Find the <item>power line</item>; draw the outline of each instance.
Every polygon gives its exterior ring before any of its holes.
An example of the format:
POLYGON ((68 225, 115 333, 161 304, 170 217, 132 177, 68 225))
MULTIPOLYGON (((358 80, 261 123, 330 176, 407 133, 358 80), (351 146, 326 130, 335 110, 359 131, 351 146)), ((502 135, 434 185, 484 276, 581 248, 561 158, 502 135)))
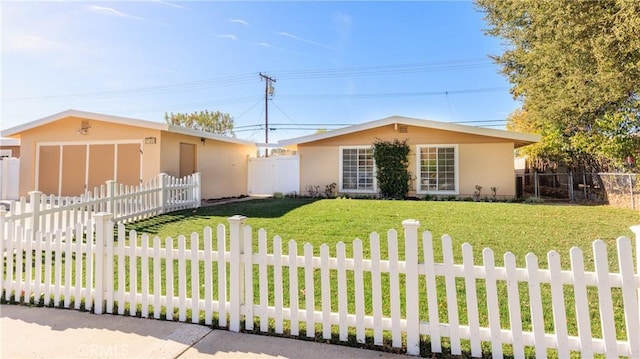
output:
POLYGON ((296 125, 300 125, 294 120, 283 110, 274 102, 272 100, 272 104, 294 124, 296 125))
POLYGON ((120 90, 81 93, 58 95, 52 95, 42 96, 5 98, 8 100, 35 100, 67 98, 90 97, 122 97, 156 95, 184 91, 192 91, 207 88, 225 87, 251 83, 251 80, 254 75, 245 74, 218 78, 166 85, 120 90))
MULTIPOLYGON (((299 79, 305 80, 325 78, 379 76, 395 74, 404 74, 472 69, 493 66, 493 62, 485 58, 478 58, 474 59, 464 59, 430 62, 388 65, 342 68, 272 71, 277 77, 294 80, 299 79)), ((109 98, 156 95, 232 86, 252 84, 255 74, 239 74, 237 75, 227 76, 201 80, 164 85, 143 87, 128 89, 40 96, 6 97, 5 100, 19 101, 24 100, 45 100, 79 98, 109 98)))
MULTIPOLYGON (((486 88, 464 89, 448 91, 416 92, 375 93, 360 93, 337 95, 313 94, 297 94, 283 95, 279 96, 279 100, 290 101, 326 100, 355 99, 397 98, 406 97, 421 97, 447 95, 445 96, 460 94, 499 92, 510 89, 507 87, 493 87, 491 88, 486 88)), ((199 102, 174 105, 172 107, 186 106, 191 105, 223 105, 247 102, 256 98, 255 95, 251 97, 243 97, 223 99, 216 101, 199 102)), ((262 96, 258 102, 263 101, 262 96)), ((238 118, 244 114, 243 112, 238 118)), ((253 108, 254 104, 250 109, 253 108)))
MULTIPOLYGON (((269 131, 278 130, 314 130, 319 127, 332 128, 336 127, 336 128, 356 125, 356 123, 302 123, 293 125, 289 123, 269 123, 269 131)), ((454 121, 448 123, 457 124, 487 124, 485 125, 478 125, 478 127, 497 127, 502 126, 508 121, 504 120, 474 120, 470 121, 454 121)), ((242 132, 255 131, 264 129, 264 124, 257 124, 255 125, 251 125, 239 126, 234 128, 234 132, 242 132)))
MULTIPOLYGON (((295 125, 300 126, 328 126, 333 127, 350 126, 355 124, 353 123, 295 123, 295 125)), ((263 128, 264 124, 258 124, 254 125, 246 125, 233 127, 236 128, 243 128, 258 127, 263 128)), ((269 126, 286 126, 291 125, 290 123, 270 123, 269 126)))
POLYGON ((449 111, 450 115, 452 121, 455 121, 453 114, 449 97, 449 95, 448 91, 445 91, 445 94, 449 111))
POLYGON ((350 76, 350 77, 369 76, 377 76, 393 74, 401 74, 425 72, 434 72, 456 70, 474 69, 482 67, 487 67, 494 66, 493 62, 485 58, 477 58, 475 59, 467 59, 432 62, 428 62, 393 65, 386 65, 362 67, 356 67, 336 69, 297 70, 274 71, 280 78, 293 79, 328 78, 350 76))
POLYGON ((470 121, 461 121, 451 122, 454 123, 460 124, 473 123, 488 123, 503 122, 507 122, 507 120, 474 120, 470 121))
POLYGON ((236 120, 240 118, 246 114, 250 111, 262 101, 262 98, 260 98, 260 99, 245 111, 238 116, 233 118, 236 120))
POLYGON ((449 91, 414 92, 381 93, 348 94, 338 95, 316 94, 289 95, 285 95, 278 97, 282 100, 324 100, 347 99, 363 99, 382 98, 405 97, 417 97, 443 95, 479 93, 498 92, 508 90, 508 87, 494 87, 490 88, 485 88, 465 89, 449 91))

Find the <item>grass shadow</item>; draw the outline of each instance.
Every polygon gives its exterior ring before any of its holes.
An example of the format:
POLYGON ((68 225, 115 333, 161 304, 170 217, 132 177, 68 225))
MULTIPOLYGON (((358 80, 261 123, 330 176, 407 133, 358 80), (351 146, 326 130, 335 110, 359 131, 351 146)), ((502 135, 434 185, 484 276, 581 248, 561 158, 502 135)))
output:
POLYGON ((268 198, 222 204, 173 212, 126 225, 127 230, 135 230, 142 233, 156 234, 162 228, 168 224, 182 221, 188 219, 208 219, 212 217, 230 217, 236 215, 241 215, 253 218, 276 218, 281 217, 294 210, 317 201, 317 199, 307 198, 286 198, 282 199, 268 198))
POLYGON ((241 215, 253 218, 276 218, 281 217, 294 210, 306 205, 316 202, 319 199, 307 198, 269 198, 265 199, 258 199, 249 201, 237 202, 201 208, 194 214, 201 217, 209 217, 213 216, 228 217, 235 215, 241 215))

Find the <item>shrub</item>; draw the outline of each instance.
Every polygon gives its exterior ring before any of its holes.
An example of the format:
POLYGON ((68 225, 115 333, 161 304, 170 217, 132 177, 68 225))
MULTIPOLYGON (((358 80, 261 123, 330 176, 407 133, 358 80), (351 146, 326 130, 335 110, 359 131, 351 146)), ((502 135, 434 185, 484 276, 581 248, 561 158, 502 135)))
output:
POLYGON ((476 185, 474 191, 473 197, 475 201, 479 201, 481 197, 481 192, 483 187, 479 185, 476 185))
POLYGON ((544 203, 544 201, 542 198, 536 197, 527 197, 529 198, 525 199, 523 203, 530 204, 537 204, 544 203))
POLYGON ((321 196, 321 187, 318 185, 307 185, 305 188, 307 195, 312 198, 320 198, 321 196))
POLYGON ((337 185, 335 182, 325 186, 325 197, 328 198, 332 198, 335 196, 335 192, 337 185))
POLYGON ((408 169, 408 157, 410 150, 406 140, 400 141, 396 139, 392 141, 384 141, 377 139, 373 145, 373 155, 376 165, 376 177, 382 198, 404 199, 408 195, 410 175, 408 169))
POLYGON ((498 187, 491 187, 490 189, 493 202, 494 201, 498 200, 497 199, 497 195, 498 187))

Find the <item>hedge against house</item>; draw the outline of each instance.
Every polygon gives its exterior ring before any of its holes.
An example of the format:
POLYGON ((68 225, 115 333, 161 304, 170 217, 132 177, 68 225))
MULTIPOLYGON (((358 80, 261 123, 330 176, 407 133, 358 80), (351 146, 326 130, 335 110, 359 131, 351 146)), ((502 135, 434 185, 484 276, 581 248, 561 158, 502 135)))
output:
POLYGON ((373 154, 376 166, 376 177, 380 193, 383 198, 403 199, 407 196, 409 189, 409 183, 410 175, 408 171, 408 157, 410 150, 406 140, 401 141, 397 139, 390 141, 385 141, 377 139, 373 145, 373 154))

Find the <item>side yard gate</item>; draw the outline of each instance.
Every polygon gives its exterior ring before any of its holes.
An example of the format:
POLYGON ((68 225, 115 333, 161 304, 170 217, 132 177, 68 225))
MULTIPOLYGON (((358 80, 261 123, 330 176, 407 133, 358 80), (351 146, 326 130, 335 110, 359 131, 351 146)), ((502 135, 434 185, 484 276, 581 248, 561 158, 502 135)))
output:
POLYGON ((279 156, 250 158, 248 164, 248 195, 271 195, 277 192, 284 194, 299 192, 299 155, 283 155, 279 156))
POLYGON ((20 160, 16 158, 2 158, 0 161, 0 200, 14 200, 18 199, 19 189, 19 174, 20 160))
MULTIPOLYGON (((459 356, 467 345, 472 356, 481 357, 483 342, 495 357, 503 357, 503 344, 507 344, 515 358, 523 358, 526 351, 534 350, 537 358, 547 357, 547 349, 554 349, 559 357, 568 357, 572 350, 587 358, 599 352, 608 357, 640 357, 640 268, 634 269, 631 239, 620 237, 617 241, 617 270, 611 270, 605 243, 598 240, 593 243, 593 270, 580 249, 572 248, 570 255, 570 269, 561 269, 561 255, 553 251, 547 254, 548 268, 539 268, 537 256, 528 254, 525 268, 517 268, 515 255, 504 254, 504 266, 497 266, 493 250, 483 249, 481 262, 475 259, 473 249, 469 244, 462 245, 462 263, 455 263, 451 237, 434 240, 430 232, 419 233, 419 223, 410 219, 403 222, 403 241, 395 230, 387 231, 386 240, 373 232, 367 242, 357 239, 348 245, 341 242, 334 248, 284 241, 278 236, 269 239, 265 230, 258 230, 256 243, 252 228, 245 225, 246 217, 229 217, 229 226, 205 227, 202 233, 163 239, 126 231, 121 222, 115 231, 111 213, 98 213, 86 222, 52 232, 31 234, 32 229, 12 225, 12 219, 0 218, 0 226, 12 228, 8 236, 0 229, 0 253, 4 253, 0 291, 5 300, 92 310, 97 314, 109 313, 215 325, 234 331, 247 330, 346 341, 355 339, 357 343, 406 349, 408 354, 421 354, 421 343, 427 336, 432 353, 447 351, 459 356), (574 323, 576 329, 568 329, 568 323, 574 323)), ((640 267, 640 249, 636 246, 636 261, 640 267)))

